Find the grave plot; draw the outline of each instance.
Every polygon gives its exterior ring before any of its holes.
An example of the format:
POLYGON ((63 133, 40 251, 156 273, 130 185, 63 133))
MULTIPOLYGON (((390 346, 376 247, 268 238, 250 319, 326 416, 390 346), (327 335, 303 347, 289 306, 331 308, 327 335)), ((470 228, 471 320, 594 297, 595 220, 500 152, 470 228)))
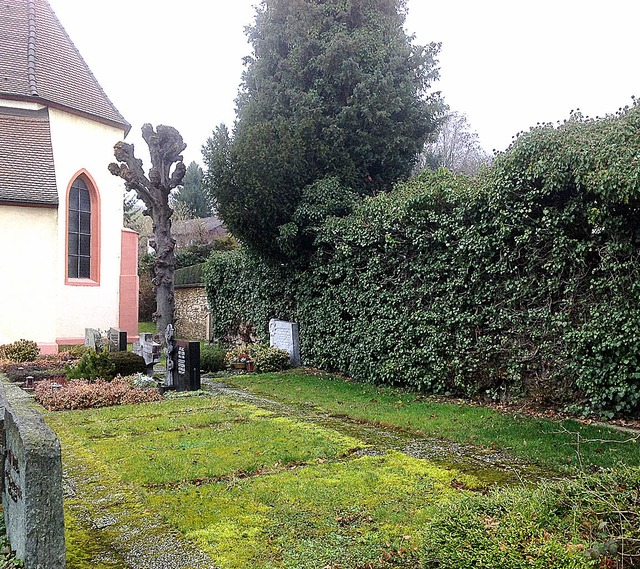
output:
MULTIPOLYGON (((526 468, 517 474, 487 460, 483 464, 421 453, 414 439, 379 427, 306 409, 289 407, 211 384, 215 397, 176 397, 161 403, 87 411, 48 414, 48 420, 62 439, 64 468, 74 494, 65 504, 71 524, 67 531, 68 567, 78 569, 89 567, 170 567, 159 551, 186 551, 184 559, 200 556, 197 564, 176 566, 218 567, 222 569, 340 567, 346 569, 405 567, 423 567, 430 558, 430 546, 453 512, 486 502, 500 511, 499 501, 536 509, 536 502, 520 504, 526 468), (149 553, 141 565, 141 542, 149 553), (99 565, 108 558, 112 565, 99 565)), ((591 567, 581 551, 565 547, 565 536, 547 531, 544 525, 523 525, 520 509, 499 521, 507 532, 520 531, 540 568, 591 567)))

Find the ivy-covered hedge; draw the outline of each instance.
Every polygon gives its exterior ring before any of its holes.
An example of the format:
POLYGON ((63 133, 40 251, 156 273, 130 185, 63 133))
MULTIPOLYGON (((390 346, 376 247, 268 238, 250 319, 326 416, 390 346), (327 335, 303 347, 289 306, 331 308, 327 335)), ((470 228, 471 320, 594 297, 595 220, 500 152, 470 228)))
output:
POLYGON ((275 316, 289 318, 294 316, 295 280, 296 272, 278 264, 265 262, 241 249, 226 252, 214 252, 207 262, 204 273, 211 315, 212 335, 218 340, 224 340, 237 335, 247 322, 251 325, 260 338, 268 338, 268 321, 275 316))
POLYGON ((218 336, 243 322, 251 322, 263 336, 270 317, 293 318, 300 323, 302 358, 307 364, 344 373, 361 380, 412 387, 434 393, 504 397, 527 395, 545 403, 572 403, 584 411, 607 415, 637 415, 640 407, 640 110, 637 106, 614 117, 592 121, 575 115, 561 127, 542 126, 522 135, 507 152, 497 157, 492 168, 473 180, 443 171, 427 172, 387 193, 361 202, 349 217, 330 218, 318 229, 315 254, 304 267, 268 265, 242 251, 216 255, 207 263, 206 281, 218 336))

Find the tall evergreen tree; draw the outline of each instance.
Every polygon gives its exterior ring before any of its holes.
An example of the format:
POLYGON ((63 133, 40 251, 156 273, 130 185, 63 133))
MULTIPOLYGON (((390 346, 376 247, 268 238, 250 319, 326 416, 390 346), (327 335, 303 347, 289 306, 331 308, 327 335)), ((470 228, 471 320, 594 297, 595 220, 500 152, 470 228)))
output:
POLYGON ((389 189, 394 182, 408 176, 426 140, 435 132, 444 107, 439 95, 428 91, 438 76, 436 56, 440 45, 416 46, 404 30, 406 0, 263 0, 257 11, 255 22, 247 31, 254 54, 248 58, 237 103, 237 120, 232 134, 222 125, 202 149, 208 169, 204 182, 229 230, 246 244, 263 253, 279 253, 276 243, 281 228, 290 222, 307 187, 330 176, 356 194, 366 195, 389 189))
POLYGON ((212 215, 212 210, 209 197, 203 189, 202 184, 204 173, 201 167, 193 160, 187 167, 183 182, 175 201, 176 204, 183 204, 190 215, 195 218, 205 218, 212 215))

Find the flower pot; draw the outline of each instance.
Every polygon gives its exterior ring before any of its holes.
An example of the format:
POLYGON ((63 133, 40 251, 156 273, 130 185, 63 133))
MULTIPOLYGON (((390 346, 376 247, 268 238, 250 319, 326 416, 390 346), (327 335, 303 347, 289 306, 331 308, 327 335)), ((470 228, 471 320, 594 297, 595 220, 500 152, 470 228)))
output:
POLYGON ((233 364, 232 362, 232 367, 236 369, 246 369, 246 363, 244 362, 234 362, 233 364))

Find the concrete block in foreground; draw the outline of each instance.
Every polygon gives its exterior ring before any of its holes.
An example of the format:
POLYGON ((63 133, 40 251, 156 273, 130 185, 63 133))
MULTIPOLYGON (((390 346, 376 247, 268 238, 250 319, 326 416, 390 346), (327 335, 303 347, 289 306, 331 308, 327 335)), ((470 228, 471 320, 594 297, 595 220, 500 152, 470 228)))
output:
POLYGON ((2 502, 8 540, 18 559, 24 560, 26 569, 65 569, 65 549, 62 477, 61 447, 57 436, 45 423, 32 398, 15 385, 2 380, 0 384, 0 409, 3 449, 2 502))

